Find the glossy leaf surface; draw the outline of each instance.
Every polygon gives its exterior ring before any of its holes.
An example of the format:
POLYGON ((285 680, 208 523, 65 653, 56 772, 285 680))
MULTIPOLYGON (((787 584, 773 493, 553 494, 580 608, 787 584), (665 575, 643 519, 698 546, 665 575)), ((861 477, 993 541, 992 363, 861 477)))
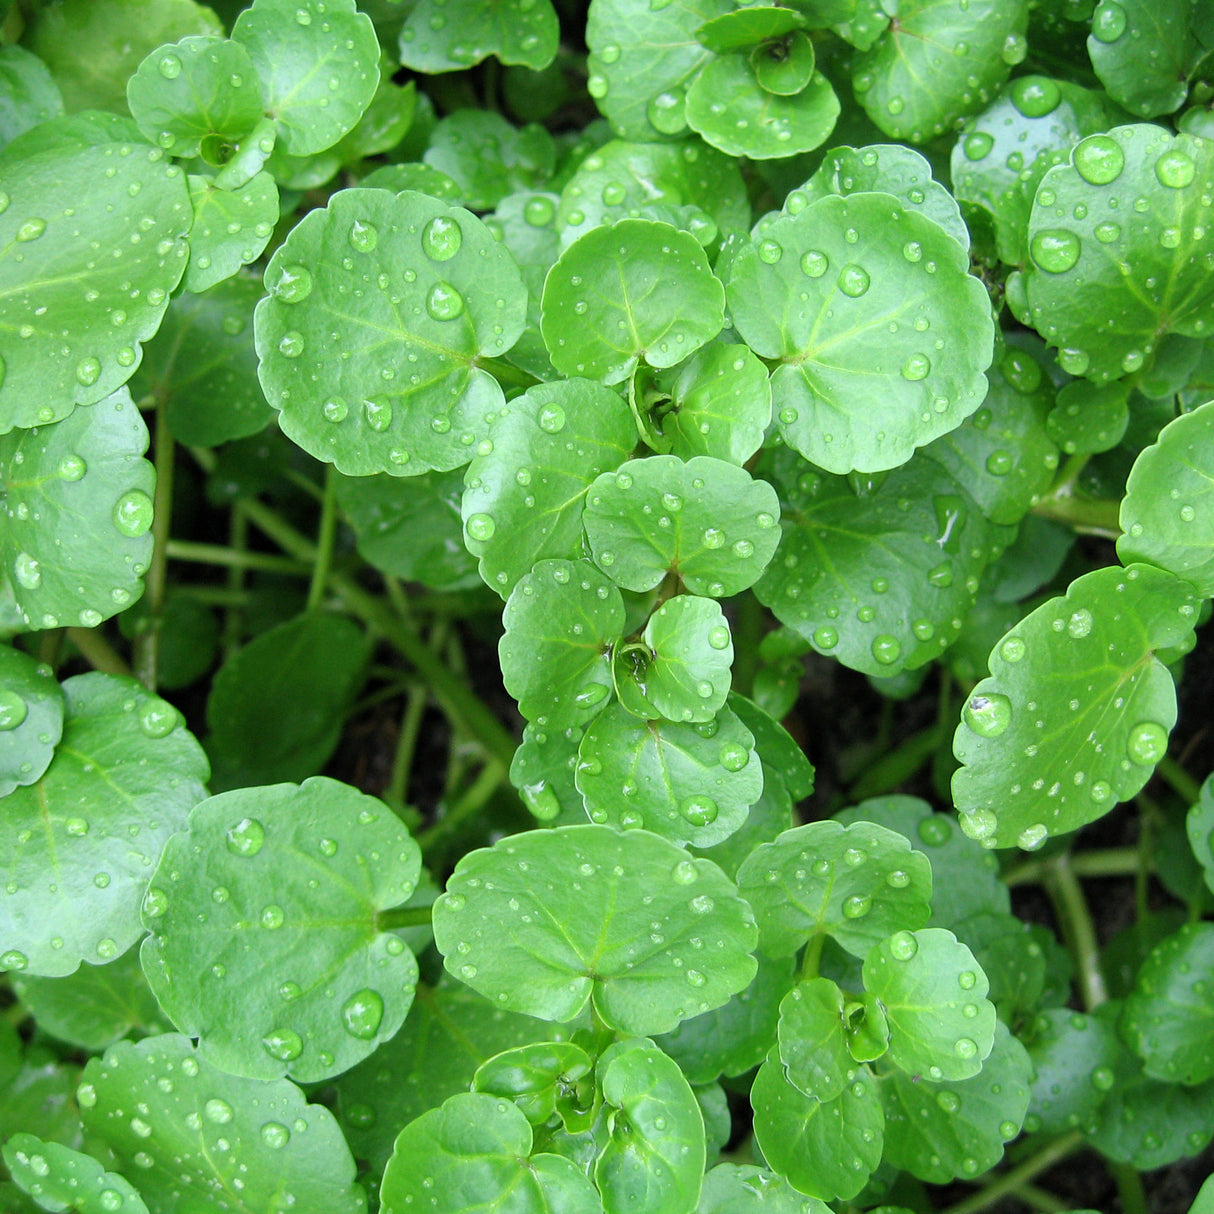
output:
POLYGON ((781 1003, 778 1046, 785 1078, 804 1093, 824 1102, 829 1102, 842 1094, 855 1070, 855 1064, 847 1047, 844 994, 832 980, 820 977, 802 981, 792 989, 781 1003))
POLYGON ((50 762, 62 734, 65 705, 64 694, 49 668, 38 663, 28 654, 15 648, 0 647, 0 796, 6 796, 17 787, 29 785, 40 779, 50 762))
POLYGON ((218 189, 211 178, 190 176, 189 184, 195 219, 190 232, 191 258, 186 270, 185 285, 190 292, 202 292, 230 277, 260 256, 269 240, 279 216, 279 193, 270 173, 259 172, 237 190, 218 189))
POLYGON ((449 18, 447 0, 422 0, 409 11, 400 32, 399 47, 401 63, 415 71, 435 73, 468 68, 493 54, 503 63, 523 65, 536 71, 546 67, 556 53, 560 32, 556 13, 549 0, 514 0, 506 5, 484 0, 470 6, 462 4, 454 19, 449 18))
POLYGON ((13 1179, 45 1209, 77 1211, 81 1214, 105 1214, 117 1210, 130 1214, 148 1214, 148 1208, 136 1189, 121 1175, 105 1170, 101 1164, 91 1157, 54 1142, 44 1141, 29 1133, 18 1133, 9 1138, 4 1147, 4 1160, 13 1179))

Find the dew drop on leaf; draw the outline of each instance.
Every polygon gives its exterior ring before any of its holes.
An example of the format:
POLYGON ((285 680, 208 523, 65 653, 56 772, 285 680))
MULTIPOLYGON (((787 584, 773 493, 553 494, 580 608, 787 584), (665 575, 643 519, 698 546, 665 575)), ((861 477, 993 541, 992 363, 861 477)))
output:
POLYGON ((14 575, 19 585, 28 590, 35 590, 41 585, 41 575, 40 564, 36 558, 25 552, 20 552, 14 560, 14 575))
POLYGON ((228 829, 225 836, 227 849, 234 854, 246 857, 256 856, 261 850, 265 839, 264 825, 256 819, 247 817, 228 829))
POLYGON ((440 281, 434 284, 427 293, 425 304, 427 313, 436 321, 452 321, 462 314, 465 305, 463 297, 456 288, 447 283, 440 281))
POLYGON ((910 961, 918 953, 918 943, 915 937, 911 932, 903 930, 893 934, 888 941, 888 946, 891 954, 895 959, 903 961, 910 961))
POLYGON ((1034 851, 1043 844, 1048 835, 1048 829, 1042 824, 1038 823, 1028 827, 1020 833, 1017 840, 1018 846, 1027 851, 1034 851))
POLYGON ((705 826, 715 821, 718 815, 718 807, 715 801, 705 795, 695 795, 684 800, 679 807, 680 816, 692 826, 705 826))
POLYGON ((458 253, 462 245, 463 233, 457 221, 447 216, 439 215, 430 220, 423 229, 421 237, 422 248, 427 257, 436 262, 448 261, 458 253))
POLYGON ((871 282, 868 272, 853 262, 844 267, 839 277, 838 284, 841 291, 846 295, 852 298, 857 298, 865 294, 869 289, 871 282))
POLYGON ((1092 33, 1094 38, 1103 43, 1112 43, 1121 38, 1125 32, 1128 22, 1126 10, 1117 0, 1102 0, 1092 17, 1092 33))
POLYGON ((288 1062, 293 1061, 301 1055, 303 1050, 303 1044, 301 1036, 292 1030, 275 1030, 263 1037, 263 1045, 267 1053, 276 1060, 288 1062))
POLYGON ((206 1119, 214 1124, 226 1124, 232 1120, 233 1110, 230 1104, 221 1098, 212 1098, 205 1102, 203 1111, 206 1119))
POLYGON ((382 996, 376 991, 370 988, 363 988, 348 998, 342 1006, 341 1015, 344 1028, 351 1036, 363 1040, 370 1040, 376 1036, 384 1016, 384 1002, 382 996))
POLYGON ((1143 722, 1134 726, 1129 735, 1127 742, 1127 754, 1134 763, 1145 766, 1156 765, 1167 751, 1168 733, 1162 726, 1153 722, 1143 722))
POLYGON ((1179 150, 1171 150, 1160 156, 1155 165, 1155 174, 1160 183, 1166 187, 1176 189, 1184 188, 1191 184, 1196 174, 1196 165, 1190 156, 1179 150))
POLYGON ((809 278, 819 278, 825 273, 829 266, 829 260, 826 254, 817 250, 809 250, 801 257, 800 264, 802 270, 809 278))
POLYGON ((0 693, 0 731, 8 731, 16 728, 25 720, 28 713, 28 707, 25 700, 13 690, 3 689, 0 693))
POLYGON ((11 971, 22 971, 28 967, 28 957, 19 950, 7 950, 0 954, 0 969, 11 971))
POLYGON ((1082 178, 1091 184, 1098 185, 1108 184, 1116 180, 1124 169, 1124 152, 1117 140, 1107 135, 1093 135, 1080 142, 1076 147, 1073 154, 1074 167, 1082 178))
POLYGON ((260 1135, 263 1142, 272 1149, 280 1149, 288 1144, 290 1137, 290 1130, 280 1123, 271 1121, 262 1125, 260 1135))
POLYGON ((963 712, 964 719, 969 728, 982 737, 989 738, 997 737, 1006 731, 1012 720, 1012 706, 1008 697, 998 693, 992 693, 988 695, 979 694, 972 697, 967 703, 963 712))

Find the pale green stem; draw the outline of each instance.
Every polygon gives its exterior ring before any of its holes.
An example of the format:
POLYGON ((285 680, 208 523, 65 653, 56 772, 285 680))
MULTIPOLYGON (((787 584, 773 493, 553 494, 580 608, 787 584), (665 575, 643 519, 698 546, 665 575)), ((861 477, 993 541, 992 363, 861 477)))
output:
POLYGON ((112 675, 131 676, 132 672, 128 664, 113 648, 99 631, 92 629, 69 627, 67 631, 67 637, 89 663, 93 670, 112 675))
POLYGON ((416 907, 400 907, 379 912, 376 917, 377 928, 382 931, 389 931, 408 927, 429 925, 432 917, 432 906, 418 906, 416 907))
POLYGON ((1193 777, 1175 760, 1166 755, 1158 764, 1156 770, 1160 776, 1184 802, 1190 805, 1196 804, 1200 798, 1201 783, 1193 777))
MULTIPOLYGON (((1093 850, 1072 854, 1069 860, 1071 870, 1079 877, 1113 877, 1134 875, 1141 866, 1141 860, 1137 849, 1132 847, 1093 850)), ((1048 860, 1032 859, 1021 862, 1001 875, 1004 883, 1010 887, 1043 881, 1048 860)))
POLYGON ((167 558, 184 562, 221 566, 236 570, 258 570, 264 572, 293 576, 310 577, 312 570, 310 565, 291 558, 256 552, 251 552, 240 548, 197 542, 173 540, 166 545, 167 558))
POLYGON ((328 577, 331 567, 336 531, 337 514, 336 491, 337 478, 333 469, 329 466, 326 470, 315 560, 305 610, 310 612, 318 610, 322 603, 328 577))
POLYGON ((1014 1192, 1032 1178, 1049 1169, 1084 1146, 1084 1139, 1080 1132, 1074 1131, 1052 1141, 1038 1152, 998 1177, 977 1192, 944 1210, 941 1214, 978 1214, 1014 1192))
POLYGON ((479 812, 505 779, 506 771, 499 763, 491 760, 484 766, 476 779, 436 823, 416 836, 418 843, 425 855, 432 854, 437 847, 448 840, 479 812))
POLYGON ((1064 853, 1044 861, 1042 883, 1053 905, 1074 960, 1077 978, 1085 1009, 1090 1012, 1105 1002, 1108 997, 1104 978, 1099 966, 1099 950, 1089 909, 1068 855, 1064 853))

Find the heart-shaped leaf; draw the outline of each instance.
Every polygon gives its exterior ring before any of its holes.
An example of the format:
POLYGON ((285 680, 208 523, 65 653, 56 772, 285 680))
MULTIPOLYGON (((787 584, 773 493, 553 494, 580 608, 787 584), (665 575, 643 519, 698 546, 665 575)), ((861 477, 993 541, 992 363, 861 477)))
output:
POLYGON ((737 1165, 722 1162, 704 1176, 699 1208, 700 1214, 828 1214, 830 1208, 815 1198, 808 1198, 792 1187, 784 1177, 753 1165, 737 1165))
POLYGON ((753 916, 733 885, 716 866, 647 831, 619 832, 607 826, 587 825, 524 833, 462 857, 432 913, 435 939, 448 970, 499 1007, 563 1023, 575 1018, 591 999, 598 1016, 620 1032, 653 1034, 670 1031, 680 1021, 720 1005, 748 984, 755 973, 753 916))
POLYGON ((0 649, 0 796, 6 796, 19 786, 28 786, 41 778, 50 762, 62 734, 65 705, 64 695, 50 668, 40 664, 23 651, 3 645, 0 649))

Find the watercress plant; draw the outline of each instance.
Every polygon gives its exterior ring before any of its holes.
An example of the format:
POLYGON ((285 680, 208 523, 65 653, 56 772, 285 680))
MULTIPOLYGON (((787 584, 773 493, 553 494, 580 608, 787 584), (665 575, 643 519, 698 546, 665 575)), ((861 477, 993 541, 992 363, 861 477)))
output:
MULTIPOLYGON (((679 1214, 1095 1208, 1147 1212, 1156 1170, 1202 1154, 1214 1136, 1214 779, 1201 752, 1211 652, 1198 641, 1214 588, 1214 7, 1206 0, 589 0, 0 0, 0 828, 6 857, 0 901, 0 1204, 9 1211, 536 1211, 679 1214), (1050 1169, 1087 1164, 1082 1190, 1050 1169)), ((1200 1159, 1179 1209, 1214 1210, 1200 1159)))

